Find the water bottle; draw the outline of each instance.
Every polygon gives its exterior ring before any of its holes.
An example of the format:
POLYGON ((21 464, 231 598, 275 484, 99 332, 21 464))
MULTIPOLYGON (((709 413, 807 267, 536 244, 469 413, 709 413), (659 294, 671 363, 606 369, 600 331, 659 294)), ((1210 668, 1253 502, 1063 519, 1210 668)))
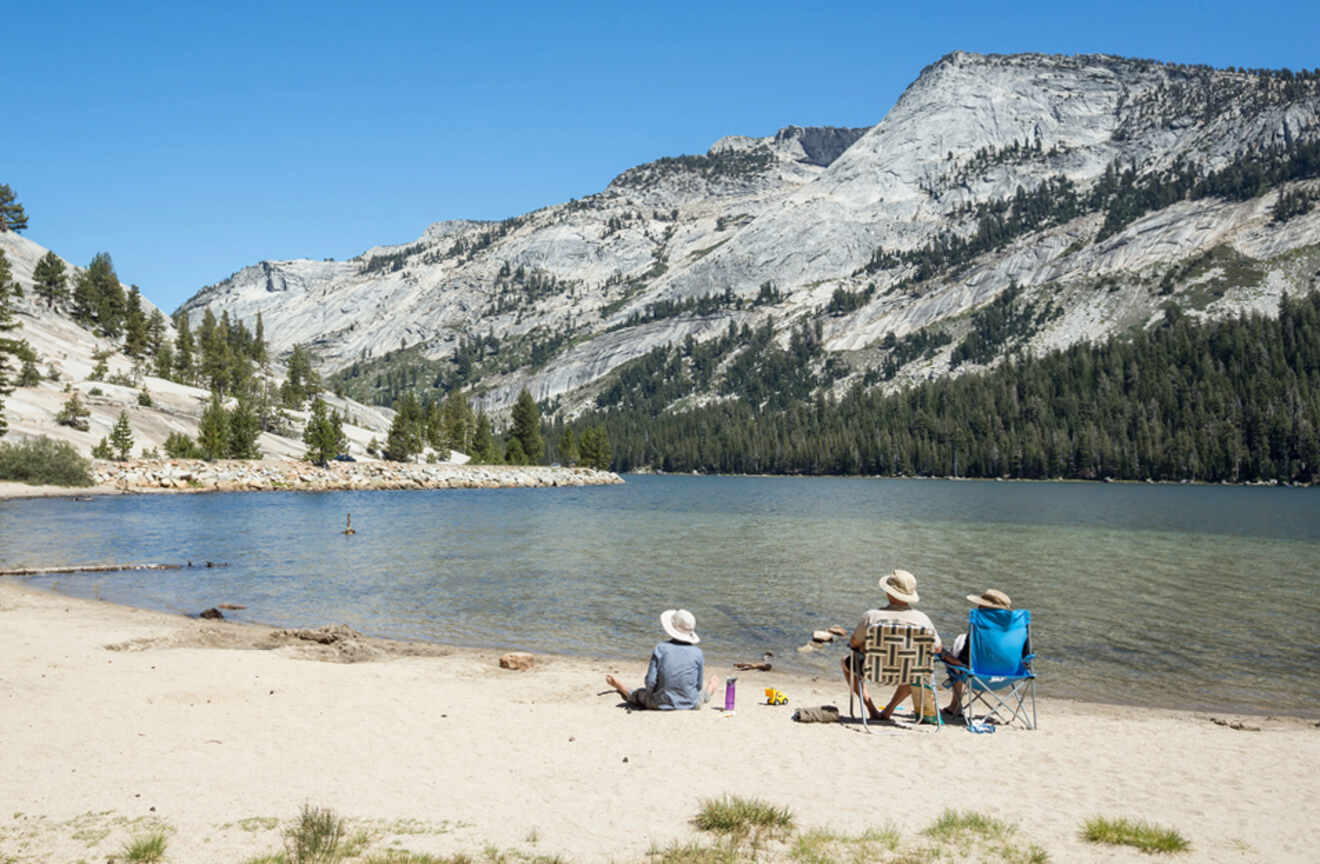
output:
POLYGON ((726 687, 724 711, 733 711, 735 706, 735 692, 736 678, 731 677, 726 680, 726 687))

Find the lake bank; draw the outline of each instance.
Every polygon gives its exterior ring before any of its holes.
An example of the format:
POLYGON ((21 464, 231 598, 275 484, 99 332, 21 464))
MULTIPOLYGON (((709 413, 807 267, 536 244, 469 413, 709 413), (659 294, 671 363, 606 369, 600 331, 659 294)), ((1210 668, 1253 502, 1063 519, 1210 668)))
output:
POLYGON ((237 620, 296 628, 336 621, 372 635, 490 650, 514 649, 589 657, 651 639, 657 612, 680 606, 694 611, 710 657, 732 663, 774 652, 776 668, 833 676, 843 649, 838 643, 800 652, 816 629, 854 626, 862 612, 883 602, 875 581, 896 566, 917 574, 923 609, 947 640, 966 629, 968 596, 994 586, 1031 613, 1038 673, 1052 695, 1098 702, 1139 702, 1169 708, 1320 717, 1320 683, 1309 673, 1320 635, 1320 499, 1308 493, 1238 487, 989 483, 899 480, 631 477, 625 484, 583 487, 448 490, 434 495, 392 490, 189 495, 113 495, 0 503, 1 569, 31 569, 149 563, 223 562, 227 567, 34 575, 27 583, 78 596, 191 615, 223 603, 242 604, 237 620), (343 535, 348 512, 356 535, 343 535))
POLYGON ((1298 720, 1244 718, 1258 733, 1213 724, 1206 714, 1042 699, 1039 732, 1002 728, 994 735, 881 728, 868 736, 851 724, 799 725, 788 719, 796 706, 846 702, 846 691, 836 677, 739 672, 738 712, 629 713, 604 689, 604 674, 639 680, 651 644, 640 642, 631 661, 541 655, 531 671, 500 670, 497 652, 366 640, 367 654, 348 658, 333 644, 273 637, 271 628, 203 621, 56 594, 0 578, 0 653, 8 659, 0 687, 9 721, 3 734, 8 771, 0 772, 0 855, 21 862, 103 857, 150 823, 167 827, 170 860, 233 862, 279 850, 279 831, 305 802, 332 807, 381 850, 393 842, 414 852, 478 854, 488 845, 528 856, 557 855, 576 862, 645 860, 648 847, 700 839, 690 823, 702 800, 732 793, 790 808, 802 827, 857 832, 889 823, 910 843, 946 808, 973 809, 1017 826, 1020 839, 1042 846, 1056 862, 1145 861, 1136 851, 1086 845, 1077 836, 1082 821, 1095 815, 1149 819, 1178 829, 1193 845, 1179 861, 1307 860, 1312 853, 1308 814, 1320 806, 1320 781, 1309 768, 1320 758, 1320 731, 1298 720), (867 788, 879 763, 895 789, 922 790, 881 813, 870 796, 828 793, 867 788), (787 707, 759 705, 768 685, 788 693, 787 707), (967 800, 966 785, 984 780, 986 793, 967 800))
POLYGON ((75 488, 36 486, 7 482, 0 483, 0 498, 45 497, 69 497, 110 493, 282 491, 398 490, 407 489, 476 489, 608 485, 625 482, 615 473, 580 467, 394 463, 385 461, 335 462, 321 467, 309 462, 286 460, 225 460, 141 459, 124 461, 94 460, 93 467, 94 486, 75 488))

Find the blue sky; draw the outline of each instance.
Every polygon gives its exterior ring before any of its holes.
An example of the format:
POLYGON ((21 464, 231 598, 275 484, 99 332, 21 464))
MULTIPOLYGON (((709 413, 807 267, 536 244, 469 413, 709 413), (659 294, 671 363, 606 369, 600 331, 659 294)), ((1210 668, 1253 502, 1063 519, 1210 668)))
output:
POLYGON ((97 251, 110 251, 122 281, 139 284, 148 298, 170 311, 201 287, 261 259, 350 257, 375 244, 411 242, 432 222, 449 218, 497 219, 600 191, 620 170, 661 156, 701 152, 725 134, 769 135, 784 124, 872 126, 923 67, 953 49, 987 52, 1109 53, 1219 66, 1313 68, 1320 65, 1320 18, 1313 1, 1264 4, 1235 2, 1071 4, 1067 3, 713 3, 705 4, 543 3, 109 3, 13 3, 4 13, 5 81, 0 86, 0 182, 11 185, 30 216, 29 238, 84 266, 97 251))

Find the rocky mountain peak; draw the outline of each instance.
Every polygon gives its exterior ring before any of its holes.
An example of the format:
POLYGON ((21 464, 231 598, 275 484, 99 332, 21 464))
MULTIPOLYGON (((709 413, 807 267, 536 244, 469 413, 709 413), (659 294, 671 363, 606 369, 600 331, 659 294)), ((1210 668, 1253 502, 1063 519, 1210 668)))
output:
MULTIPOLYGON (((1320 146, 1320 76, 1183 66, 1100 55, 981 55, 956 50, 923 70, 885 117, 870 128, 786 126, 770 137, 722 137, 704 154, 665 157, 621 172, 603 191, 496 223, 438 222, 414 242, 373 248, 351 262, 276 262, 242 271, 185 304, 190 315, 215 305, 246 321, 261 309, 276 349, 314 342, 327 370, 355 368, 359 396, 389 401, 404 379, 437 389, 476 388, 493 409, 509 404, 524 384, 539 398, 588 405, 624 366, 665 345, 715 343, 772 319, 775 340, 787 342, 791 328, 808 325, 842 372, 834 388, 876 379, 876 368, 909 368, 913 375, 943 374, 951 368, 949 341, 963 337, 976 310, 1009 289, 1041 319, 1017 347, 1058 347, 1144 322, 1166 302, 1184 301, 1198 314, 1230 314, 1242 308, 1271 308, 1280 291, 1305 289, 1284 253, 1314 244, 1317 214, 1304 206, 1310 194, 1304 147, 1320 146), (1168 272, 1206 275, 1200 260, 1262 262, 1229 268, 1240 280, 1208 293, 1165 280, 1168 272), (904 354, 901 339, 923 333, 945 347, 904 354), (1292 221, 1270 221, 1280 189, 1293 196, 1292 221), (1150 284, 1164 284, 1171 294, 1151 294, 1150 284)), ((718 398, 721 376, 713 373, 700 398, 718 398)))

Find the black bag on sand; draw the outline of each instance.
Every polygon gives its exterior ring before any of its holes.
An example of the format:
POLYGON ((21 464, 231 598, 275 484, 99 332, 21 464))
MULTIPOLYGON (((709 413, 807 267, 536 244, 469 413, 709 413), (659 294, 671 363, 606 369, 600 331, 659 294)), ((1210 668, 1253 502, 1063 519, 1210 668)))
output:
POLYGON ((805 723, 838 722, 840 718, 839 708, 831 704, 815 707, 803 707, 796 710, 791 718, 795 721, 805 723))

